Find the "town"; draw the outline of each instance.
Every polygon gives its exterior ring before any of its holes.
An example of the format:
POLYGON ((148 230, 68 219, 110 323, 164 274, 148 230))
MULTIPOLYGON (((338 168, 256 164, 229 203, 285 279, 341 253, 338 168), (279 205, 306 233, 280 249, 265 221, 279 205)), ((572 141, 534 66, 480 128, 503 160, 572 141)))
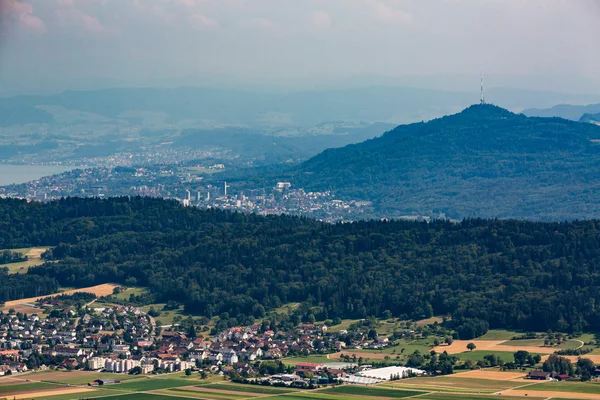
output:
MULTIPOLYGON (((230 380, 308 388, 324 384, 345 382, 360 383, 377 383, 392 377, 403 378, 424 374, 423 370, 398 366, 391 366, 379 369, 343 356, 341 361, 322 363, 298 362, 294 365, 280 362, 285 357, 339 352, 347 348, 383 349, 391 344, 387 337, 368 338, 366 334, 361 334, 348 341, 346 329, 330 334, 326 324, 300 323, 291 331, 275 331, 261 323, 225 329, 210 339, 196 334, 194 327, 184 333, 174 327, 162 329, 150 315, 131 305, 96 307, 94 294, 77 292, 73 294, 40 299, 36 303, 40 313, 27 314, 10 309, 7 313, 0 313, 0 376, 16 375, 33 370, 78 370, 112 372, 115 376, 110 383, 119 382, 119 375, 160 374, 183 371, 190 375, 194 371, 204 376, 208 374, 225 376, 230 380)), ((106 382, 89 382, 90 386, 105 385, 106 382)))
MULTIPOLYGON (((175 199, 185 205, 203 208, 216 208, 263 215, 276 214, 286 214, 304 216, 328 222, 349 221, 372 218, 376 216, 371 202, 358 200, 347 200, 336 198, 334 191, 314 192, 294 187, 292 182, 274 182, 270 188, 242 188, 237 185, 222 181, 206 180, 206 176, 223 170, 227 167, 219 163, 211 164, 205 165, 182 166, 172 165, 162 165, 142 168, 124 167, 109 168, 105 167, 78 169, 57 175, 49 176, 24 184, 0 187, 0 196, 40 201, 49 201, 70 196, 99 197, 124 196, 159 197, 175 199)), ((400 216, 406 219, 423 219, 416 215, 400 216)))

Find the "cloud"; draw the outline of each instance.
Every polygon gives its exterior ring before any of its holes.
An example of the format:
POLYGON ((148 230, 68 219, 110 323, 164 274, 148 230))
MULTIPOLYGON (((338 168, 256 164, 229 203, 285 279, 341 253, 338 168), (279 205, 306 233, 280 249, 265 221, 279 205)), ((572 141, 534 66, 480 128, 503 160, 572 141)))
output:
POLYGON ((311 22, 313 26, 320 28, 328 28, 332 26, 331 18, 328 12, 321 10, 317 10, 312 13, 311 18, 311 22))
POLYGON ((89 32, 104 32, 108 31, 97 18, 87 13, 78 7, 74 0, 59 0, 59 7, 56 8, 55 13, 57 24, 63 27, 74 27, 82 29, 89 32))
POLYGON ((263 17, 254 17, 250 19, 246 25, 249 27, 256 27, 264 29, 273 29, 277 27, 277 24, 271 20, 267 18, 263 17))
POLYGON ((215 20, 209 18, 202 14, 196 13, 191 15, 190 19, 196 28, 219 28, 219 23, 215 20))
POLYGON ((35 10, 31 4, 17 0, 0 0, 0 28, 3 34, 16 28, 22 28, 29 32, 37 34, 45 34, 47 29, 43 20, 33 14, 35 10))
POLYGON ((404 23, 412 21, 413 15, 406 11, 395 7, 388 2, 381 0, 366 0, 367 4, 372 10, 377 18, 382 21, 389 22, 404 22, 404 23))

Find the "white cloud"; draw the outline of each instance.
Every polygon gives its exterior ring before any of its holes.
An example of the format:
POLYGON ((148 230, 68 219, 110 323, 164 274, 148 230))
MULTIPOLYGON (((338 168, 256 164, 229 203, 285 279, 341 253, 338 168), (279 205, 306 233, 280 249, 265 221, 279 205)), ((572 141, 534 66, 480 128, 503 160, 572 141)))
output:
POLYGON ((209 18, 204 15, 196 13, 190 16, 190 19, 194 25, 195 28, 219 28, 220 25, 219 25, 218 21, 209 18))
POLYGON ((372 10, 377 18, 382 21, 391 22, 409 22, 413 20, 413 15, 406 11, 382 0, 367 0, 367 4, 372 10))
POLYGON ((28 32, 38 34, 44 34, 47 30, 45 22, 40 18, 34 14, 34 7, 29 3, 16 0, 0 0, 0 30, 4 35, 9 34, 12 30, 21 28, 28 32))
POLYGON ((328 12, 321 10, 315 10, 314 12, 313 10, 311 17, 311 21, 312 25, 318 28, 330 28, 332 25, 330 14, 328 12))

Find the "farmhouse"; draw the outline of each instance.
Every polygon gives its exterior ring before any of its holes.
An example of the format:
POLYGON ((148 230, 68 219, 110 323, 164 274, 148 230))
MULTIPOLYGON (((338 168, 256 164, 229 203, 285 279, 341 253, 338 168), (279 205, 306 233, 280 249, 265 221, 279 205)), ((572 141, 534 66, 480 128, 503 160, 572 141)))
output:
POLYGON ((550 378, 551 374, 552 373, 548 372, 536 370, 537 371, 531 371, 528 376, 530 379, 537 380, 547 380, 550 378))
POLYGON ((296 366, 296 373, 299 374, 311 373, 315 373, 325 368, 325 364, 307 363, 298 363, 296 366))

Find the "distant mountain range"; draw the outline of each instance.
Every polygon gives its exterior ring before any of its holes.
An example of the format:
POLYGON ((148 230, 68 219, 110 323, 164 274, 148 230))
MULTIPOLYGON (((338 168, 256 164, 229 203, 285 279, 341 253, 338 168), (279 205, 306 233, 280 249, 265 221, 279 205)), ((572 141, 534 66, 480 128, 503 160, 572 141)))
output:
MULTIPOLYGON (((66 110, 79 111, 89 118, 101 117, 140 125, 144 123, 144 117, 139 114, 166 115, 165 124, 176 124, 186 121, 194 125, 210 123, 214 125, 240 125, 248 127, 291 126, 311 126, 330 120, 406 123, 425 120, 460 111, 478 97, 478 93, 457 92, 384 85, 342 88, 331 88, 283 93, 235 90, 236 89, 187 87, 177 88, 132 88, 83 91, 68 91, 58 95, 40 96, 19 96, 0 99, 0 126, 38 123, 49 124, 57 122, 57 113, 66 110)), ((494 88, 485 92, 488 99, 514 110, 532 107, 549 107, 560 102, 583 103, 600 102, 600 95, 583 95, 500 88, 494 88)))
POLYGON ((580 121, 585 114, 595 114, 600 113, 600 104, 578 105, 561 104, 545 109, 539 109, 533 108, 524 110, 522 114, 532 117, 558 117, 574 121, 580 121))
POLYGON ((600 218, 600 137, 600 126, 553 118, 529 118, 492 105, 474 105, 459 113, 428 122, 400 126, 378 138, 336 149, 328 149, 281 176, 291 179, 295 186, 313 190, 334 190, 340 197, 372 201, 381 216, 422 215, 436 215, 443 213, 450 218, 479 217, 519 218, 538 220, 560 220, 582 218, 600 218))

